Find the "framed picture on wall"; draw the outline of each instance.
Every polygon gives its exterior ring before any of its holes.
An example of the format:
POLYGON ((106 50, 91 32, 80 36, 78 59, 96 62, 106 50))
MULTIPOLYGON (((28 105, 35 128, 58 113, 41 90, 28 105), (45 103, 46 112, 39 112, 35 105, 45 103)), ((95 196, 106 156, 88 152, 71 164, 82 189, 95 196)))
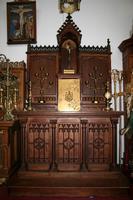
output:
POLYGON ((36 3, 35 1, 31 2, 26 1, 24 2, 7 2, 7 43, 10 44, 21 44, 36 43, 36 3))

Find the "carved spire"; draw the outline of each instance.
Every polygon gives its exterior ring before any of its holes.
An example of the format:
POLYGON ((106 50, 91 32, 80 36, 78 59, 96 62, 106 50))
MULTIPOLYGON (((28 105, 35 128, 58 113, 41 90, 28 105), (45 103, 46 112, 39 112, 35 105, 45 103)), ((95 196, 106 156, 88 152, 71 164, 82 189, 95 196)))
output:
POLYGON ((71 15, 69 13, 68 16, 67 16, 65 21, 62 26, 61 26, 57 32, 58 33, 57 36, 58 44, 62 43, 62 41, 63 41, 70 36, 71 38, 71 39, 75 40, 75 41, 79 46, 81 42, 81 36, 82 38, 81 31, 78 27, 74 22, 71 15))

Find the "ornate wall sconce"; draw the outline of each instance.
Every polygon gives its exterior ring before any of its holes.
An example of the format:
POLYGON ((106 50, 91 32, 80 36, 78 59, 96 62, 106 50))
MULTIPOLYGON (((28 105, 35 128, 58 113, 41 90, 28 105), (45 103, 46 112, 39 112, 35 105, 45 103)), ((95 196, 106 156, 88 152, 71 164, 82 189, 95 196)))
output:
POLYGON ((64 13, 71 14, 76 11, 79 11, 80 9, 80 4, 81 0, 59 0, 59 9, 61 13, 64 13))
POLYGON ((12 74, 12 65, 9 61, 9 59, 7 59, 5 55, 1 54, 0 55, 0 107, 1 109, 4 113, 3 120, 13 120, 14 118, 12 111, 15 109, 17 109, 17 101, 19 96, 18 93, 18 81, 17 77, 12 74))

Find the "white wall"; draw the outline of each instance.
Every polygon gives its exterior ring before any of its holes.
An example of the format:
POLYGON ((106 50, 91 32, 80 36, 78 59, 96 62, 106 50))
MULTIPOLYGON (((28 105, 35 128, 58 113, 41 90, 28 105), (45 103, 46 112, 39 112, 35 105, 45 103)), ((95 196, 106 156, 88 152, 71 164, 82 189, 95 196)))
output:
MULTIPOLYGON (((72 16, 74 21, 80 29, 82 34, 82 40, 81 44, 84 45, 105 46, 107 43, 107 38, 109 38, 111 42, 112 58, 112 68, 116 68, 121 69, 122 65, 122 57, 121 53, 118 48, 119 44, 124 40, 131 36, 133 20, 133 0, 81 0, 81 8, 79 12, 75 12, 72 16)), ((56 35, 58 30, 63 23, 66 17, 66 14, 60 14, 58 8, 58 0, 36 0, 37 8, 37 45, 57 45, 56 35)), ((27 46, 26 44, 8 45, 7 42, 7 28, 6 23, 7 25, 6 17, 7 19, 6 6, 6 2, 11 2, 11 0, 0 0, 0 53, 4 54, 12 61, 19 61, 24 60, 26 63, 26 54, 27 46)))

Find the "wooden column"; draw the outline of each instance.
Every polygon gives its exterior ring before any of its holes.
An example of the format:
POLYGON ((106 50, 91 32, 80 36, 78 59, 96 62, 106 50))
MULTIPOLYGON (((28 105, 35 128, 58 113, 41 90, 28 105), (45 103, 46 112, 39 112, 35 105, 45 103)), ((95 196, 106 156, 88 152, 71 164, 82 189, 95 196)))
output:
POLYGON ((57 120, 52 120, 50 121, 52 132, 52 160, 51 167, 50 167, 52 171, 56 171, 57 170, 56 155, 56 128, 57 120))
POLYGON ((111 118, 112 130, 112 167, 115 168, 117 163, 117 128, 118 118, 111 118))
POLYGON ((86 137, 87 125, 88 121, 86 120, 81 120, 82 132, 82 158, 81 171, 87 171, 86 160, 86 137))

